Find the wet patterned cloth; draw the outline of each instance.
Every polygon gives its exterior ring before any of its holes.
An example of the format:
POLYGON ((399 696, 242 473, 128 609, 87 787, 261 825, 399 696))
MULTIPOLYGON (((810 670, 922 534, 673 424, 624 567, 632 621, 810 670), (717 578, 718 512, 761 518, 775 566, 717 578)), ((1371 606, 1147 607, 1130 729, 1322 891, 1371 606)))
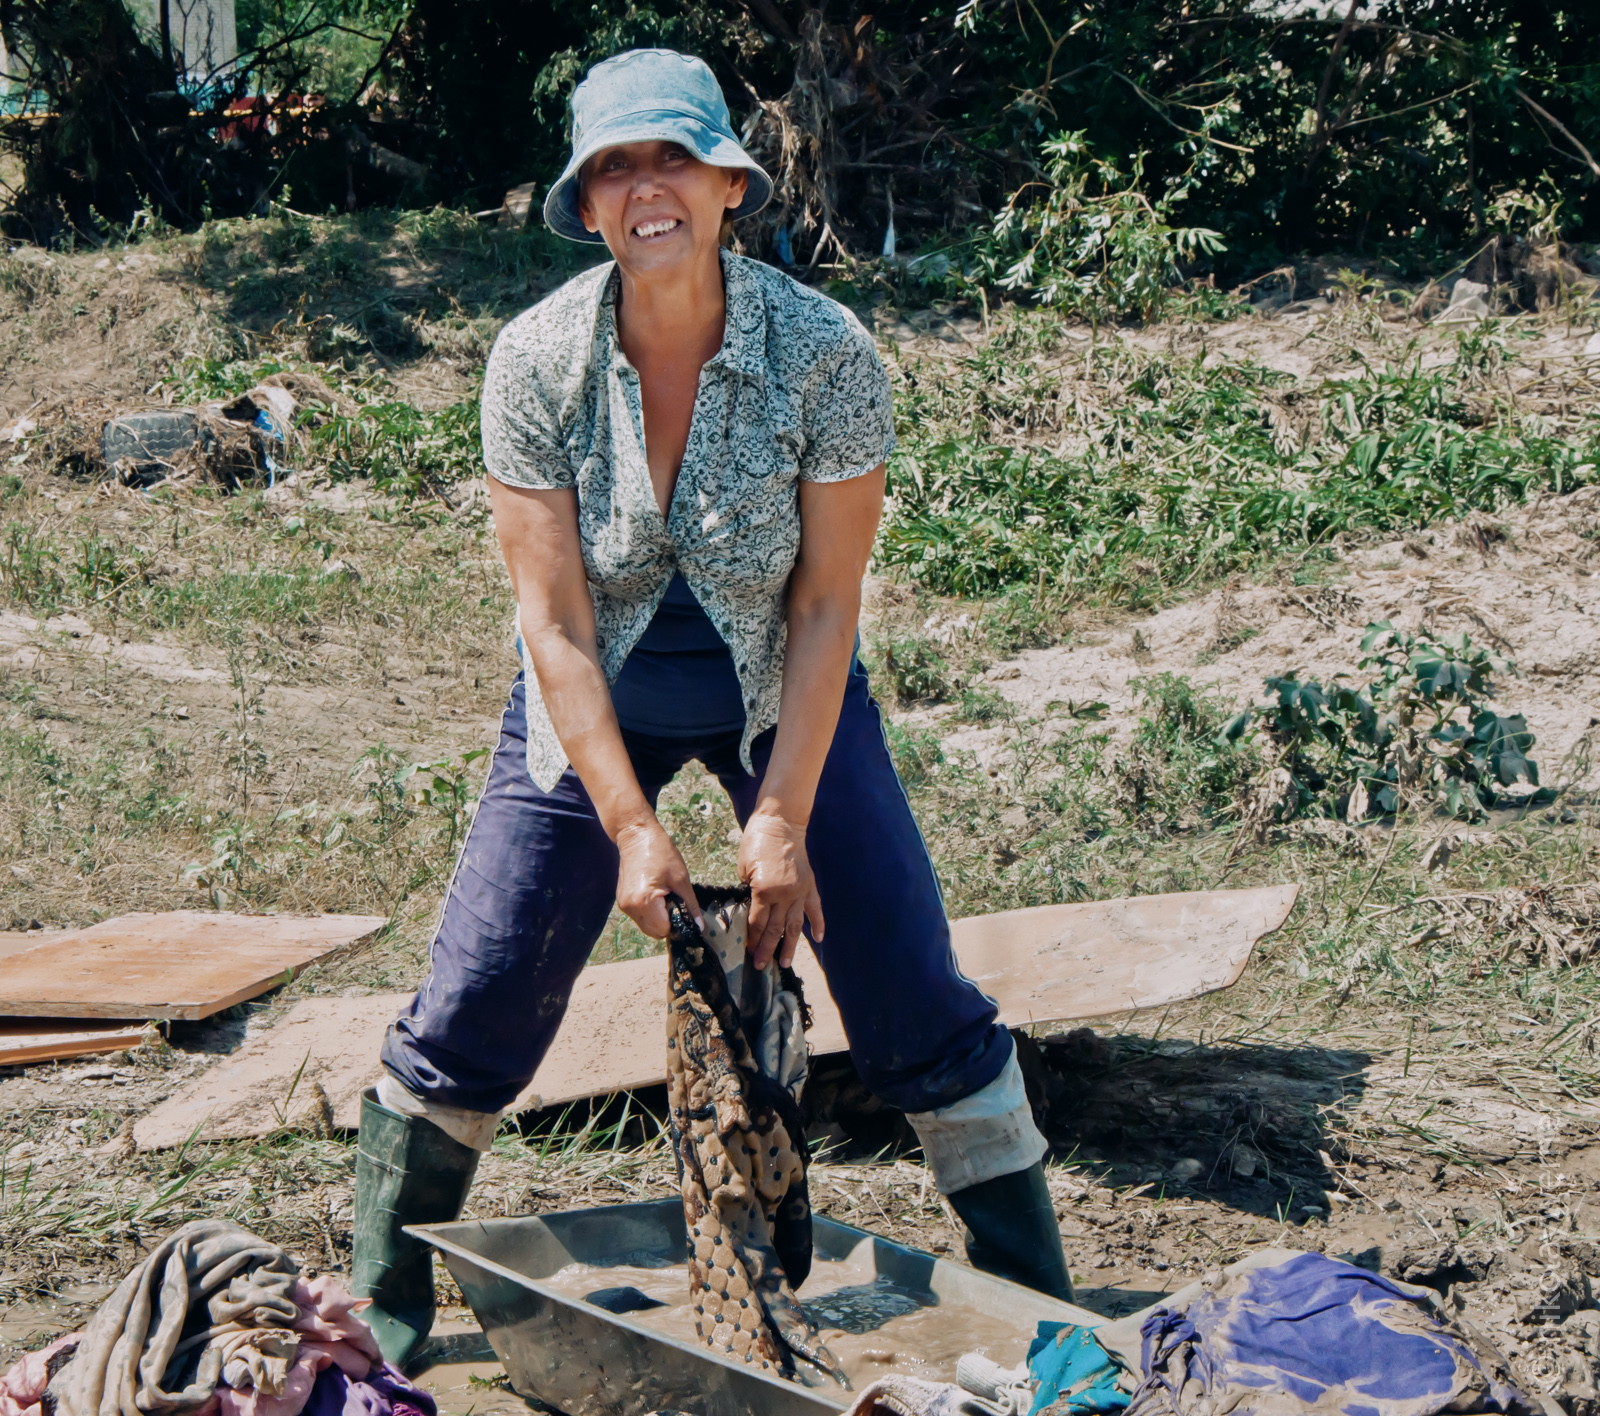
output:
MULTIPOLYGON (((580 544, 595 611, 597 646, 608 684, 614 683, 679 571, 732 654, 746 709, 739 758, 753 772, 752 743, 778 720, 786 635, 786 593, 800 541, 799 483, 844 481, 870 472, 886 460, 894 445, 891 390, 870 335, 845 307, 763 263, 722 252, 726 306, 724 343, 701 371, 684 458, 666 518, 659 511, 646 460, 639 376, 620 348, 615 313, 621 279, 610 262, 580 275, 505 326, 490 354, 482 396, 482 441, 487 472, 506 485, 536 489, 577 489, 580 544)), ((528 694, 527 767, 535 783, 548 792, 568 765, 537 690, 528 694)))
POLYGON ((793 1294, 810 1271, 812 1243, 803 1128, 798 1099, 806 1074, 804 998, 797 976, 775 964, 760 972, 747 963, 745 953, 749 890, 696 890, 707 927, 704 935, 679 900, 669 899, 668 1100, 689 1241, 688 1273, 698 1335, 714 1350, 791 1379, 820 1372, 848 1388, 849 1381, 793 1294))
POLYGON ((1315 1412, 1333 1416, 1432 1416, 1436 1413, 1501 1412, 1529 1416, 1541 1410, 1512 1384, 1504 1357, 1464 1323, 1444 1321, 1434 1294, 1313 1253, 1297 1253, 1280 1262, 1225 1270, 1183 1305, 1155 1310, 1141 1323, 1141 1383, 1133 1394, 1127 1416, 1217 1416, 1234 1411, 1270 1416, 1315 1412))

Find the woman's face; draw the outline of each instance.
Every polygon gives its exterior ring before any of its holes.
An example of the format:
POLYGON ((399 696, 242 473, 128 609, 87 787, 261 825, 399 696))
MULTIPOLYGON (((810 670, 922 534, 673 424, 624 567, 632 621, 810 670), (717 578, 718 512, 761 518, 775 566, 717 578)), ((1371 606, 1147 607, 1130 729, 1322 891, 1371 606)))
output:
POLYGON ((702 162, 680 143, 650 140, 603 149, 585 164, 580 185, 579 213, 588 230, 600 233, 617 262, 632 274, 658 274, 714 253, 725 213, 743 201, 748 178, 742 169, 721 168, 702 162))

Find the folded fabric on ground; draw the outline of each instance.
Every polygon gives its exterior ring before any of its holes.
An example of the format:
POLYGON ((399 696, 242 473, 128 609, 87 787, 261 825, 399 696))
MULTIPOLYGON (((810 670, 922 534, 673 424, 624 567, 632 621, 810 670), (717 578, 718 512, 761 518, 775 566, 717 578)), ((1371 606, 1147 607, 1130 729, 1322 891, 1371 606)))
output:
POLYGON ((214 1220, 186 1225, 157 1246, 100 1307, 84 1330, 16 1363, 0 1380, 0 1416, 297 1416, 314 1404, 319 1416, 437 1416, 432 1398, 382 1361, 376 1340, 357 1314, 363 1306, 329 1275, 305 1280, 288 1252, 236 1226, 214 1220))
POLYGON ((1270 1264, 1236 1265, 1200 1285, 1189 1301, 1162 1307, 1145 1317, 1140 1327, 1142 1381, 1129 1403, 1128 1416, 1212 1416, 1240 1410, 1256 1416, 1433 1416, 1437 1413, 1508 1413, 1512 1416, 1534 1416, 1541 1410, 1513 1385, 1504 1357, 1481 1335, 1444 1317, 1435 1294, 1314 1253, 1296 1253, 1270 1264))

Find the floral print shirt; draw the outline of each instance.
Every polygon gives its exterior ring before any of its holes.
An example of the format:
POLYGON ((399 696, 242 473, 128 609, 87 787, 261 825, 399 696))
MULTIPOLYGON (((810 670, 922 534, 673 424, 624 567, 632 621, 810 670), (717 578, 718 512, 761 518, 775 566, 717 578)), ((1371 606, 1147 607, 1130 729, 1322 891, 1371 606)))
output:
MULTIPOLYGON (((482 442, 488 473, 511 487, 578 490, 581 547, 595 610, 598 654, 610 684, 650 622, 675 572, 680 570, 732 654, 747 714, 740 759, 751 772, 750 743, 778 719, 786 636, 786 593, 800 540, 799 481, 836 482, 865 474, 886 460, 894 444, 890 383, 869 334, 847 309, 767 265, 722 252, 727 319, 723 346, 702 369, 684 458, 666 518, 660 515, 646 462, 639 375, 621 350, 614 314, 620 278, 611 262, 576 277, 506 326, 491 352, 482 395, 482 442)), ((529 774, 542 790, 550 790, 567 766, 525 652, 529 774)))

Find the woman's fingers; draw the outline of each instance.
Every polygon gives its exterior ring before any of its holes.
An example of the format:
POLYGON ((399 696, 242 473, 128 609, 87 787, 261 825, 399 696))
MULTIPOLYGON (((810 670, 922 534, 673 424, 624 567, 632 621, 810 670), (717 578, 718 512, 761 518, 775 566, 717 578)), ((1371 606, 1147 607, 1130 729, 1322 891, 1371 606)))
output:
POLYGON ((666 908, 664 895, 659 895, 631 907, 624 906, 624 911, 649 938, 664 939, 670 931, 670 923, 666 908))
POLYGON ((805 847, 805 825, 757 811, 748 821, 740 845, 740 876, 751 884, 752 896, 748 950, 757 968, 765 968, 776 956, 784 966, 791 962, 808 915, 816 925, 822 917, 814 879, 805 847))
POLYGON ((825 924, 820 896, 817 890, 814 876, 812 876, 809 891, 804 902, 804 914, 810 923, 812 939, 819 943, 825 938, 825 924))
POLYGON ((781 966, 790 967, 801 937, 805 918, 805 910, 803 902, 797 899, 791 904, 787 917, 778 957, 781 966))
POLYGON ((699 926, 703 924, 689 873, 676 846, 659 823, 653 823, 621 833, 618 838, 619 864, 617 904, 647 936, 659 939, 668 936, 670 924, 666 903, 667 896, 675 895, 687 906, 699 926))
POLYGON ((777 951, 783 940, 788 911, 781 895, 775 898, 769 894, 763 894, 761 915, 758 925, 755 916, 753 893, 752 920, 749 937, 753 942, 747 947, 757 969, 764 969, 777 951))

